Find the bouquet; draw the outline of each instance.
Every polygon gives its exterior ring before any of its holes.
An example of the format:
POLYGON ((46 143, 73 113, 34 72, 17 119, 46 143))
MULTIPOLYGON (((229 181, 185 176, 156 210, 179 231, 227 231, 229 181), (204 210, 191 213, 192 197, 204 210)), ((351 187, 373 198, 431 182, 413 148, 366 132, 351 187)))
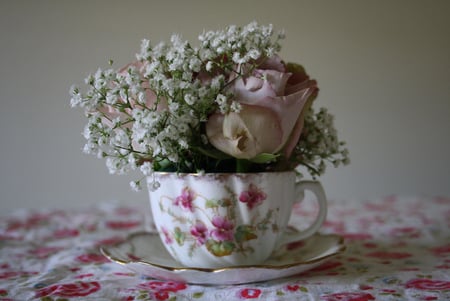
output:
MULTIPOLYGON (((199 35, 197 47, 174 34, 168 43, 162 42, 154 45, 148 40, 143 40, 135 61, 119 69, 99 69, 85 79, 86 88, 82 91, 76 86, 71 87, 71 106, 83 108, 88 120, 84 130, 86 141, 83 151, 105 159, 110 173, 121 174, 138 169, 147 177, 156 171, 181 172, 185 173, 254 172, 296 170, 301 176, 303 167, 313 177, 323 174, 328 162, 336 166, 349 163, 348 152, 343 141, 339 141, 333 122, 333 116, 324 108, 314 110, 313 103, 318 93, 317 82, 309 77, 302 65, 284 62, 279 54, 284 32, 274 33, 272 25, 262 26, 254 22, 242 27, 230 26, 220 31, 206 31, 199 35)), ((139 188, 141 180, 131 182, 133 188, 139 188)))

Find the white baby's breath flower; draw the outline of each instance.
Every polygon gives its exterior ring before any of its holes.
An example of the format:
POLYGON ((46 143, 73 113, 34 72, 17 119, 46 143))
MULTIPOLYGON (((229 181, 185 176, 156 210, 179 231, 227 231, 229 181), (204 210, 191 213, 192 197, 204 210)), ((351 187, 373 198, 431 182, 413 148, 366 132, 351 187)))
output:
POLYGON ((141 43, 141 46, 140 53, 136 54, 136 58, 139 60, 145 60, 149 58, 150 56, 151 47, 150 42, 148 39, 143 39, 141 43))
POLYGON ((195 104, 195 96, 191 95, 193 94, 187 93, 188 94, 184 95, 184 100, 187 104, 191 106, 195 104))
POLYGON ((205 68, 206 70, 206 71, 210 72, 213 68, 213 63, 212 61, 208 61, 205 68))
POLYGON ((235 101, 234 100, 231 104, 230 109, 231 112, 234 112, 239 113, 241 110, 241 104, 239 102, 235 101))
POLYGON ((98 146, 97 144, 90 141, 88 141, 84 146, 82 151, 86 154, 94 154, 98 152, 98 146))
POLYGON ((255 49, 251 49, 248 53, 247 55, 251 58, 251 59, 256 60, 261 56, 261 52, 259 50, 255 49))
POLYGON ((174 113, 178 111, 179 107, 179 103, 173 102, 169 104, 169 108, 170 112, 173 112, 174 113))
POLYGON ((179 144, 182 149, 188 149, 189 147, 189 146, 188 142, 184 139, 180 139, 179 141, 178 139, 179 144))
POLYGON ((72 95, 72 96, 70 100, 70 103, 71 107, 81 106, 79 105, 81 105, 83 100, 80 94, 76 94, 72 95))
POLYGON ((238 52, 234 52, 232 58, 233 62, 237 64, 242 64, 246 62, 246 58, 245 57, 241 57, 241 54, 238 52))
POLYGON ((140 171, 146 176, 148 176, 152 174, 153 170, 152 164, 149 162, 147 161, 143 163, 140 167, 140 171))
POLYGON ((196 57, 191 57, 189 61, 189 69, 195 72, 199 72, 202 65, 202 64, 201 60, 196 57))
POLYGON ((226 96, 222 94, 218 94, 215 100, 216 103, 220 105, 222 105, 226 103, 227 102, 227 98, 226 96))
POLYGON ((138 192, 142 190, 141 182, 139 181, 130 181, 130 183, 129 183, 132 190, 138 192))

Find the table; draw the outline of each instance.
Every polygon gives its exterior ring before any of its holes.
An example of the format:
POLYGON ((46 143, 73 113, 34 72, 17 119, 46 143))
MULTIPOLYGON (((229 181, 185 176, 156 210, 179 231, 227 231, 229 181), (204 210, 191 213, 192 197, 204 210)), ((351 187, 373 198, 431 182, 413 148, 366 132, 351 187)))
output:
MULTIPOLYGON (((44 209, 36 210, 19 210, 0 218, 0 300, 172 300, 327 300, 450 300, 450 198, 421 196, 407 197, 399 195, 365 200, 330 200, 328 217, 320 233, 337 233, 345 239, 346 250, 315 268, 298 275, 266 282, 235 285, 202 286, 170 281, 162 281, 133 273, 124 266, 109 261, 99 251, 99 246, 115 244, 122 241, 131 233, 152 229, 145 208, 132 204, 122 205, 115 202, 96 204, 90 207, 67 210, 44 209)), ((297 222, 305 216, 309 216, 315 208, 306 204, 292 211, 297 222)))

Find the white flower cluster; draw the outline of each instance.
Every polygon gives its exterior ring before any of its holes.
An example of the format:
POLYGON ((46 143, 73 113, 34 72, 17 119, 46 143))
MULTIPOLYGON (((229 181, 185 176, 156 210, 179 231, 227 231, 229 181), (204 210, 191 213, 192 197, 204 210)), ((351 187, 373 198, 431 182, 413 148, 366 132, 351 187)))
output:
MULTIPOLYGON (((297 160, 301 160, 303 166, 307 168, 308 172, 314 177, 324 174, 326 169, 326 161, 330 162, 336 167, 342 164, 346 165, 350 162, 348 149, 345 146, 345 142, 338 140, 337 131, 334 125, 334 117, 330 114, 326 108, 320 108, 316 114, 312 106, 305 115, 304 128, 302 133, 302 137, 296 147, 295 154, 298 156, 297 160)), ((297 170, 301 173, 297 167, 297 170)))
POLYGON ((208 31, 199 36, 200 46, 196 48, 176 35, 172 36, 168 44, 162 42, 154 46, 147 40, 142 41, 140 52, 136 55, 137 61, 118 71, 112 69, 100 70, 86 78, 87 91, 83 93, 75 86, 71 88, 71 106, 84 108, 88 121, 84 131, 86 142, 84 152, 106 158, 107 167, 111 173, 121 174, 140 167, 145 176, 156 166, 174 165, 180 170, 201 170, 203 166, 195 166, 195 150, 208 142, 201 128, 211 113, 215 111, 227 112, 232 111, 239 112, 241 106, 233 100, 226 90, 232 73, 239 75, 239 71, 235 69, 236 63, 244 63, 256 60, 262 56, 271 56, 281 49, 279 40, 283 38, 283 33, 274 38, 273 26, 261 26, 256 23, 251 23, 244 27, 231 26, 222 31, 208 31))

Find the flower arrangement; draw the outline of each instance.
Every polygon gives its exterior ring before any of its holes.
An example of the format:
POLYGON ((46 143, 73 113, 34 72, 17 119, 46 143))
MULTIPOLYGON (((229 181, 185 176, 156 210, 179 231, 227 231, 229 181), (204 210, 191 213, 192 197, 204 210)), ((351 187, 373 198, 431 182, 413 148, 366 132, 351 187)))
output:
MULTIPOLYGON (((301 65, 284 62, 279 55, 284 32, 275 34, 272 25, 262 26, 254 22, 242 27, 230 26, 223 30, 205 32, 199 35, 199 45, 195 47, 177 35, 172 36, 169 43, 151 44, 149 40, 143 40, 135 61, 120 69, 99 69, 85 80, 87 87, 83 93, 76 85, 71 88, 71 106, 83 108, 88 120, 83 133, 87 141, 83 152, 105 158, 110 173, 122 174, 139 168, 145 177, 155 171, 194 172, 250 172, 295 170, 300 173, 302 165, 314 178, 324 173, 327 161, 335 166, 348 163, 348 153, 344 142, 338 140, 332 116, 324 107, 315 112, 312 104, 318 93, 317 82, 309 77, 301 65)), ((135 188, 140 185, 140 180, 132 183, 135 188)))

